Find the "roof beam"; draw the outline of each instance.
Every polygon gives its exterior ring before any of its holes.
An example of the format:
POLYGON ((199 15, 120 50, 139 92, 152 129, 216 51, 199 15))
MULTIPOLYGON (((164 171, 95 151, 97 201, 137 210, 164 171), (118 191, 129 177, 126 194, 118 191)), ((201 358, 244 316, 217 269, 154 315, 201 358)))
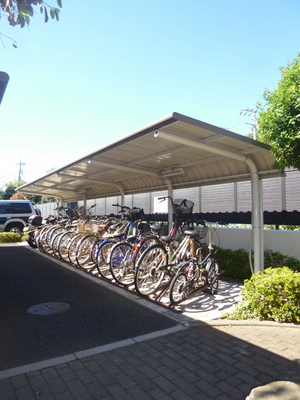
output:
POLYGON ((136 173, 140 174, 144 174, 152 176, 159 177, 159 173, 156 172, 152 170, 141 168, 131 167, 127 165, 121 164, 112 163, 107 161, 98 161, 91 159, 90 158, 87 162, 91 164, 118 169, 136 173))
POLYGON ((97 185, 97 184, 101 184, 110 186, 117 187, 122 193, 124 190, 123 186, 121 184, 117 184, 117 183, 104 180, 101 180, 89 178, 85 176, 78 177, 67 174, 61 173, 57 174, 62 177, 73 178, 74 182, 78 181, 94 183, 97 185))
POLYGON ((206 151, 226 157, 238 160, 239 161, 246 162, 247 158, 246 156, 227 150, 194 140, 189 139, 170 134, 158 130, 154 132, 154 137, 160 137, 165 140, 186 145, 195 148, 206 151))

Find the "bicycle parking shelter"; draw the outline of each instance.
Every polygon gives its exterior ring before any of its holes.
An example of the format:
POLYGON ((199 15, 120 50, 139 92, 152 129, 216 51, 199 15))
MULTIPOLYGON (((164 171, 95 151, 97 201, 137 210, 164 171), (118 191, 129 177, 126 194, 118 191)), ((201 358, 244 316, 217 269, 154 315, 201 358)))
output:
MULTIPOLYGON (((173 190, 189 187, 212 185, 232 182, 251 181, 253 246, 254 256, 254 272, 264 270, 263 212, 262 199, 262 179, 283 176, 283 172, 273 168, 275 159, 270 152, 271 147, 263 143, 175 112, 170 115, 118 140, 63 167, 49 173, 34 181, 19 187, 17 191, 29 194, 57 197, 61 203, 82 200, 117 196, 121 196, 122 206, 126 195, 163 190, 168 190, 168 195, 173 197, 173 190)), ((169 211, 169 223, 172 223, 172 210, 170 206, 169 211)))

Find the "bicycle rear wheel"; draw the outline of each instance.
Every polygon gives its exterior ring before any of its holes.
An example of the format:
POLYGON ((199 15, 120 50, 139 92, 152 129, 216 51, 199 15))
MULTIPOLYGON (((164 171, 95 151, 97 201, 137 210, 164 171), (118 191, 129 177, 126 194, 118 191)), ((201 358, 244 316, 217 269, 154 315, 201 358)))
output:
POLYGON ((65 261, 69 261, 68 256, 69 250, 68 252, 68 247, 71 241, 74 237, 74 232, 70 232, 72 231, 68 232, 65 232, 60 238, 58 245, 58 251, 61 259, 62 259, 65 261))
POLYGON ((92 268, 95 265, 92 260, 92 256, 91 252, 92 246, 96 239, 94 235, 89 235, 81 238, 76 247, 76 262, 79 267, 85 270, 92 268))
POLYGON ((115 240, 107 240, 103 242, 102 242, 99 247, 97 259, 97 268, 99 273, 102 278, 109 280, 113 280, 114 278, 111 272, 110 265, 110 256, 112 247, 118 242, 115 240))
POLYGON ((190 293, 189 286, 187 276, 185 272, 179 272, 172 280, 170 285, 169 294, 170 303, 173 305, 177 305, 188 298, 189 296, 189 291, 190 293))
POLYGON ((60 258, 59 249, 59 244, 60 240, 65 233, 66 232, 62 231, 53 236, 51 240, 50 247, 51 248, 53 253, 52 255, 57 258, 60 258))
POLYGON ((83 236, 82 234, 78 233, 73 237, 73 238, 68 245, 68 256, 67 261, 69 261, 72 265, 76 266, 77 265, 76 260, 76 248, 78 243, 81 239, 83 236))
POLYGON ((144 296, 148 296, 156 291, 161 285, 167 270, 168 262, 168 255, 166 250, 163 245, 156 244, 150 247, 143 253, 137 263, 135 277, 134 281, 136 290, 140 295, 144 296))
POLYGON ((134 250, 133 246, 129 243, 125 242, 121 242, 114 245, 111 250, 110 259, 110 267, 111 273, 115 280, 120 284, 125 286, 129 286, 134 283, 135 269, 135 263, 133 257, 134 250))
POLYGON ((219 281, 219 266, 217 262, 213 259, 209 259, 206 265, 206 270, 207 274, 206 281, 208 287, 212 294, 218 293, 217 292, 219 281))

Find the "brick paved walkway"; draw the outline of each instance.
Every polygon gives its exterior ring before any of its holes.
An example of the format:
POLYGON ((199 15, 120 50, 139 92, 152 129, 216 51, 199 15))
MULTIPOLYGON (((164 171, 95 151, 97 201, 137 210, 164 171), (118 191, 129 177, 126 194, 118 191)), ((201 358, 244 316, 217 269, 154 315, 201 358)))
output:
POLYGON ((96 399, 107 400, 118 399, 122 400, 135 399, 184 400, 188 399, 241 400, 246 398, 252 388, 264 385, 273 381, 286 380, 300 384, 300 326, 271 323, 241 324, 235 321, 222 321, 208 322, 194 321, 189 327, 181 326, 172 333, 148 339, 132 339, 133 344, 121 343, 119 348, 96 353, 59 364, 1 379, 0 384, 0 400, 87 400, 96 399))

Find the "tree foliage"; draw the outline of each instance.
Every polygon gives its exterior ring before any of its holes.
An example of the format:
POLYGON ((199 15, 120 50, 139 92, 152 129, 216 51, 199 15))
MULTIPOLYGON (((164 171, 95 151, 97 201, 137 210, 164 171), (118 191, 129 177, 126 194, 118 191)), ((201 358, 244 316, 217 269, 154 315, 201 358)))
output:
POLYGON ((15 190, 18 187, 26 183, 24 181, 14 180, 7 183, 6 184, 4 188, 1 192, 0 195, 0 199, 5 200, 11 199, 14 194, 16 193, 15 190))
POLYGON ((25 194, 17 192, 16 191, 17 188, 25 184, 26 182, 24 181, 14 180, 7 183, 6 183, 4 188, 0 190, 0 199, 3 200, 21 200, 26 199, 30 200, 35 204, 39 204, 37 203, 41 202, 42 196, 36 195, 25 194))
POLYGON ((263 95, 266 105, 259 105, 258 131, 259 139, 271 145, 272 149, 271 151, 276 159, 276 168, 292 167, 300 169, 300 51, 297 57, 285 67, 280 67, 281 73, 281 78, 278 83, 278 87, 273 91, 266 90, 263 95))
POLYGON ((44 21, 48 23, 49 18, 59 20, 60 9, 62 8, 62 4, 61 0, 57 0, 58 7, 51 6, 42 0, 0 0, 0 10, 6 14, 9 25, 14 26, 18 25, 22 28, 25 26, 30 24, 30 18, 33 16, 36 9, 42 14, 44 15, 44 21))

